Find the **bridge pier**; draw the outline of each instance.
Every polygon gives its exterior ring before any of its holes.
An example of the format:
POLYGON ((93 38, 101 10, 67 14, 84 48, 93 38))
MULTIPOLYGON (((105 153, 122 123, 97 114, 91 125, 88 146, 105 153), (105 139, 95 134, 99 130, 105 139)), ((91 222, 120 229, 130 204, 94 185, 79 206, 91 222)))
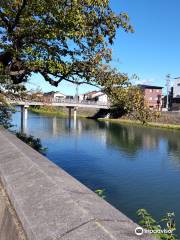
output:
POLYGON ((69 130, 71 127, 71 111, 73 107, 67 107, 68 109, 68 118, 69 126, 69 130))
POLYGON ((77 107, 74 107, 74 120, 76 120, 77 116, 77 107))
POLYGON ((76 125, 77 114, 77 110, 78 108, 73 106, 71 107, 67 107, 68 109, 68 115, 69 125, 69 129, 71 126, 71 122, 72 112, 72 108, 74 112, 73 116, 74 118, 74 125, 76 125))
POLYGON ((74 119, 78 118, 77 117, 77 109, 79 108, 75 107, 67 107, 68 109, 68 115, 69 119, 71 119, 72 113, 71 109, 72 110, 73 108, 74 112, 74 119))
POLYGON ((53 136, 57 135, 57 117, 55 117, 57 116, 53 117, 52 126, 53 132, 53 136))
POLYGON ((74 129, 76 129, 77 121, 77 109, 79 108, 75 107, 74 108, 74 129))
POLYGON ((68 109, 68 116, 70 120, 71 118, 71 111, 73 107, 67 107, 68 109))
POLYGON ((27 128, 27 124, 28 112, 28 107, 30 107, 26 105, 22 105, 21 108, 21 132, 24 133, 25 133, 25 132, 27 128))

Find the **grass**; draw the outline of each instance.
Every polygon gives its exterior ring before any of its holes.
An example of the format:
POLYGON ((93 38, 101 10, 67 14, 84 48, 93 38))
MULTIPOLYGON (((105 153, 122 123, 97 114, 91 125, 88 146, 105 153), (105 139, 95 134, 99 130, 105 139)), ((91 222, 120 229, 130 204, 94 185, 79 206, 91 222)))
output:
POLYGON ((99 120, 103 121, 107 121, 117 123, 121 124, 120 123, 131 125, 136 125, 144 127, 148 127, 161 128, 169 129, 180 130, 180 123, 179 125, 173 124, 158 123, 154 122, 148 122, 148 123, 144 125, 139 121, 135 120, 123 119, 106 119, 100 118, 99 120))
POLYGON ((44 107, 40 108, 36 108, 30 107, 29 110, 35 113, 37 113, 47 115, 60 116, 64 116, 64 117, 68 115, 67 113, 62 111, 63 110, 59 111, 56 111, 51 109, 43 108, 44 107))
MULTIPOLYGON (((55 116, 66 117, 68 116, 68 112, 63 111, 62 109, 56 110, 52 108, 48 108, 44 107, 38 108, 30 107, 29 110, 35 113, 37 113, 47 115, 55 116)), ((85 118, 88 116, 77 114, 77 117, 84 118, 85 118)), ((73 116, 73 111, 72 114, 73 116)))

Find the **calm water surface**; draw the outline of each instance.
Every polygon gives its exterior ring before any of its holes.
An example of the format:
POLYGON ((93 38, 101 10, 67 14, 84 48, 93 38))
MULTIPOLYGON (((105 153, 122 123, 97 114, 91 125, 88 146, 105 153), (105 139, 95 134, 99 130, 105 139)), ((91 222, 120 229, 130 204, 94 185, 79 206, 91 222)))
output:
MULTIPOLYGON (((47 156, 50 159, 80 181, 93 190, 102 189, 106 189, 106 199, 113 205, 135 221, 137 221, 136 212, 138 208, 145 208, 157 218, 160 218, 166 212, 171 211, 175 211, 178 231, 180 234, 180 135, 179 131, 165 130, 124 125, 106 122, 102 122, 86 119, 78 119, 75 123, 72 118, 70 127, 68 119, 34 114, 29 112, 27 124, 26 132, 40 138, 44 147, 48 147, 47 156)), ((16 113, 13 118, 13 123, 17 125, 16 128, 19 128, 20 122, 20 113, 16 113)))

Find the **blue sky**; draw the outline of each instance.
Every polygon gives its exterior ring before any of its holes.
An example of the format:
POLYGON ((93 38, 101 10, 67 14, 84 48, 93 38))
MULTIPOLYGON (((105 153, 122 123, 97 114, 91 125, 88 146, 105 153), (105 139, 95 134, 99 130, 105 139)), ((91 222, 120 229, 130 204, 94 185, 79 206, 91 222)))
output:
MULTIPOLYGON (((132 24, 135 30, 135 33, 126 33, 121 30, 118 30, 115 42, 112 47, 113 53, 113 59, 111 65, 120 71, 130 74, 128 75, 137 74, 139 77, 139 83, 147 83, 165 86, 165 77, 169 72, 173 78, 174 77, 180 76, 180 33, 179 29, 180 23, 180 16, 179 12, 180 8, 180 0, 114 0, 110 0, 111 7, 117 12, 127 12, 130 18, 132 24)), ((61 91, 67 94, 75 94, 75 86, 69 83, 64 82, 57 88, 52 87, 42 79, 40 75, 33 75, 30 79, 30 84, 27 85, 28 88, 35 88, 38 86, 44 91, 56 90, 61 91)), ((84 85, 80 87, 79 91, 80 93, 94 89, 90 86, 84 85)))

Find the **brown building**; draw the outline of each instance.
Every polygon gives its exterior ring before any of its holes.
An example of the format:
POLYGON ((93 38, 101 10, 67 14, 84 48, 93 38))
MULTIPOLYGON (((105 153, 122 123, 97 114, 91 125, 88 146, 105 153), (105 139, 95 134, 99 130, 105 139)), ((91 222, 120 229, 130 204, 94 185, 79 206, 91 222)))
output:
POLYGON ((145 100, 148 106, 152 109, 161 110, 162 106, 162 88, 164 88, 159 86, 143 85, 138 85, 143 91, 145 100))

